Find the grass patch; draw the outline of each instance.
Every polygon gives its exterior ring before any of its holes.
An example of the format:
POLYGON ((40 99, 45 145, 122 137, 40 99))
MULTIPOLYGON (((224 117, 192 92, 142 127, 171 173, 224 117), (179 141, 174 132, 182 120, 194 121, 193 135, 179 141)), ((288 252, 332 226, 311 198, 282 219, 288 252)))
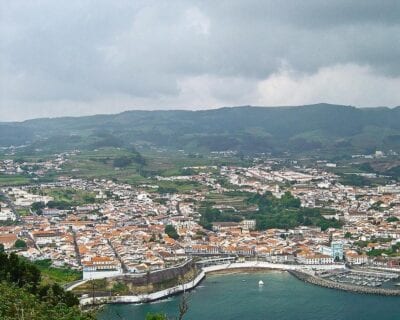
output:
POLYGON ((179 180, 181 181, 155 181, 153 182, 159 186, 158 192, 161 193, 189 193, 196 190, 203 190, 205 187, 199 183, 194 181, 185 181, 179 180))
POLYGON ((21 208, 16 210, 19 215, 22 216, 27 216, 31 214, 29 210, 29 208, 21 208))
POLYGON ((147 180, 140 175, 141 166, 133 162, 123 168, 118 168, 114 167, 114 160, 123 157, 132 157, 132 153, 126 149, 112 148, 102 148, 91 151, 84 151, 77 155, 72 156, 67 164, 63 168, 62 172, 59 174, 66 175, 71 175, 78 178, 90 179, 99 178, 118 180, 118 181, 135 185, 138 184, 145 183, 147 180))
POLYGON ((52 196, 55 202, 64 202, 74 206, 79 205, 90 203, 94 203, 97 201, 95 197, 97 194, 83 190, 79 190, 70 188, 55 188, 51 189, 47 189, 42 192, 46 194, 52 196))
POLYGON ((207 194, 206 201, 210 201, 216 205, 230 206, 235 208, 236 210, 241 211, 246 211, 250 209, 248 208, 254 207, 247 203, 247 200, 248 196, 246 195, 232 195, 228 193, 211 193, 211 192, 207 194))
POLYGON ((61 285, 78 280, 82 279, 82 272, 68 268, 57 268, 51 266, 51 260, 45 259, 47 260, 42 260, 34 261, 34 264, 38 267, 41 272, 42 276, 42 282, 47 284, 50 283, 57 283, 61 285))
POLYGON ((0 174, 0 186, 16 186, 28 184, 31 182, 30 178, 20 175, 8 175, 0 174))

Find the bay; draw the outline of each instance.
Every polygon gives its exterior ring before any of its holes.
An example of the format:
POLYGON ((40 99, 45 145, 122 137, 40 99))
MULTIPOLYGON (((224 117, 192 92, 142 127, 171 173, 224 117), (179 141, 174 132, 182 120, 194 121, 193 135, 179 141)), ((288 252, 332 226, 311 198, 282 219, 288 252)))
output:
MULTIPOLYGON (((195 289, 189 293, 189 311, 185 317, 186 320, 235 320, 250 319, 283 320, 305 319, 310 320, 322 319, 327 320, 400 320, 400 297, 393 297, 370 295, 364 295, 324 288, 304 283, 285 272, 271 272, 214 275, 210 275, 195 289), (261 288, 258 283, 260 279, 265 283, 261 288)), ((179 295, 152 303, 136 305, 131 304, 107 305, 97 318, 100 320, 143 320, 148 312, 155 313, 159 312, 166 313, 171 317, 176 316, 181 296, 179 295)))

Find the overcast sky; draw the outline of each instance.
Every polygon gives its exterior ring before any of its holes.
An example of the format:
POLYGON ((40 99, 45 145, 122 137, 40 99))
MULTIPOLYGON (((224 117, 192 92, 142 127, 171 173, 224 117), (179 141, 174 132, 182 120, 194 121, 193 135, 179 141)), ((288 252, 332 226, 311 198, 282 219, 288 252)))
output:
POLYGON ((400 106, 400 0, 336 0, 278 1, 222 0, 198 1, 150 0, 36 1, 0 0, 0 121, 19 120, 38 117, 114 113, 130 109, 201 109, 239 105, 257 105, 261 106, 298 105, 322 102, 361 106, 400 106))

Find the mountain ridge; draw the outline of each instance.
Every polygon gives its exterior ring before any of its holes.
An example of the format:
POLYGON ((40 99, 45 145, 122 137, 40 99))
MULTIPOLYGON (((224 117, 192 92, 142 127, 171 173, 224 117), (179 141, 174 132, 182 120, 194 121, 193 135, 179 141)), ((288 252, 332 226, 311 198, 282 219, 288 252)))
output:
POLYGON ((87 115, 66 116, 44 117, 33 118, 20 121, 0 121, 0 125, 7 124, 19 124, 28 123, 33 121, 48 120, 71 119, 83 118, 102 117, 115 116, 132 113, 155 113, 171 112, 194 113, 198 113, 214 111, 236 109, 243 109, 247 108, 252 109, 265 109, 269 110, 272 109, 283 110, 309 108, 332 107, 336 107, 353 108, 359 110, 391 110, 400 109, 400 105, 392 107, 385 106, 367 107, 348 105, 340 105, 328 103, 314 103, 316 104, 285 106, 267 106, 249 105, 229 106, 225 106, 207 109, 181 109, 177 108, 165 109, 154 109, 150 110, 140 109, 132 109, 114 113, 103 113, 87 115))
MULTIPOLYGON (((119 113, 77 117, 43 118, 27 120, 22 122, 0 122, 0 146, 28 144, 34 147, 45 147, 51 144, 57 144, 57 139, 63 141, 64 149, 109 146, 125 147, 131 145, 149 145, 174 149, 184 149, 192 152, 233 150, 246 153, 267 152, 271 153, 292 152, 326 151, 333 152, 337 149, 345 153, 364 152, 371 151, 377 148, 387 150, 391 149, 398 150, 400 146, 400 107, 391 108, 385 107, 365 108, 322 103, 310 105, 279 107, 241 106, 202 110, 132 110, 119 113)), ((63 150, 60 146, 54 149, 63 150)))

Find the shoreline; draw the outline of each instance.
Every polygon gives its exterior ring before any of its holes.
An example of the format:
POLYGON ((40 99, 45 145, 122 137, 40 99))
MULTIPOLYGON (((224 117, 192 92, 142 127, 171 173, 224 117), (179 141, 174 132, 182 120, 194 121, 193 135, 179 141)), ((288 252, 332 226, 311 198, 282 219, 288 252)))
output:
POLYGON ((198 286, 206 276, 205 272, 201 271, 193 280, 184 284, 147 294, 133 295, 120 296, 100 297, 89 297, 80 299, 80 305, 83 306, 97 305, 110 304, 136 304, 153 302, 159 300, 191 290, 198 286))
POLYGON ((232 274, 255 273, 260 272, 264 273, 273 272, 287 272, 297 279, 309 284, 316 285, 321 287, 361 294, 370 294, 388 296, 400 296, 400 290, 380 288, 372 288, 338 283, 313 275, 313 270, 322 270, 345 269, 345 266, 341 264, 325 265, 293 265, 275 264, 264 262, 252 261, 226 264, 210 266, 202 268, 199 274, 192 280, 184 284, 147 294, 118 296, 102 297, 88 297, 79 299, 82 306, 112 304, 136 304, 153 302, 194 289, 205 279, 207 275, 225 275, 232 274))
POLYGON ((81 298, 80 301, 81 306, 99 305, 106 304, 125 304, 129 303, 133 304, 153 302, 162 299, 191 290, 198 286, 203 281, 207 274, 237 274, 245 272, 262 272, 279 271, 281 272, 293 270, 303 270, 310 269, 329 270, 341 268, 345 268, 343 264, 323 265, 312 265, 308 266, 300 265, 294 265, 276 264, 260 261, 248 261, 246 262, 225 264, 210 266, 202 268, 201 272, 191 281, 180 285, 163 290, 147 294, 119 296, 99 297, 89 297, 81 298))

